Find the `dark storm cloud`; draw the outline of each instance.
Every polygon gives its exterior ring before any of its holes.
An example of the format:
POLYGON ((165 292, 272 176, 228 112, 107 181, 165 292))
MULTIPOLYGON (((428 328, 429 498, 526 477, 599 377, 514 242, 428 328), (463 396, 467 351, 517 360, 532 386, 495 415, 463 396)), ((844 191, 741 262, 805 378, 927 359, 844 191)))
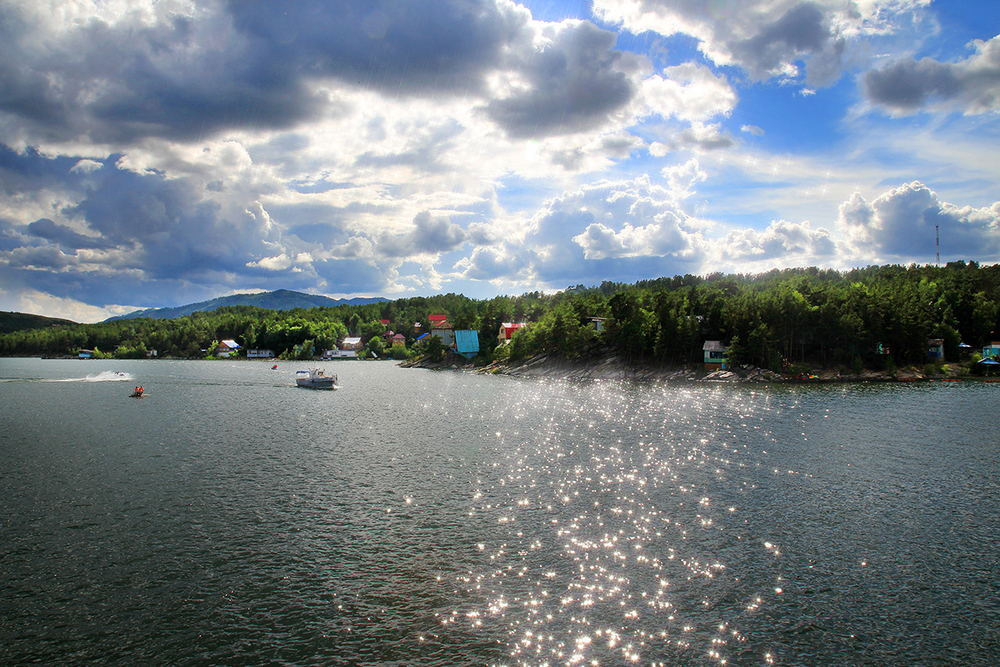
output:
POLYGON ((910 60, 901 61, 877 70, 868 71, 864 79, 866 93, 871 101, 899 111, 911 111, 923 108, 932 97, 943 98, 951 98, 958 94, 963 87, 950 66, 925 57, 922 61, 910 60))
POLYGON ((503 9, 494 2, 474 0, 380 0, 361 2, 355 0, 325 1, 308 0, 291 3, 276 3, 263 0, 232 0, 227 6, 237 29, 254 40, 255 47, 269 51, 268 58, 277 58, 293 64, 303 75, 332 76, 367 86, 406 92, 419 92, 428 87, 436 89, 477 87, 479 75, 498 61, 502 50, 518 36, 529 16, 509 6, 503 9))
POLYGON ((74 166, 80 159, 67 157, 53 158, 42 157, 36 150, 32 149, 19 153, 0 143, 0 193, 13 195, 33 192, 48 187, 77 187, 83 175, 72 171, 74 166))
POLYGON ((256 125, 281 128, 318 113, 322 100, 306 89, 290 63, 269 60, 267 52, 250 52, 245 41, 235 37, 227 49, 204 46, 214 22, 197 27, 183 17, 148 27, 126 23, 112 25, 95 19, 57 38, 44 33, 42 28, 26 25, 13 9, 7 9, 0 21, 0 42, 4 43, 0 68, 0 111, 21 121, 30 135, 29 143, 72 139, 84 136, 94 141, 122 142, 149 135, 188 140, 226 127, 256 125))
POLYGON ((106 248, 110 245, 102 238, 89 237, 75 232, 67 227, 60 225, 49 219, 43 218, 30 223, 27 227, 27 233, 32 236, 44 239, 55 244, 74 249, 86 249, 106 248))
POLYGON ((953 105, 965 113, 986 113, 1000 109, 1000 36, 987 41, 975 40, 970 44, 977 52, 967 59, 953 63, 944 63, 927 58, 919 60, 903 59, 867 73, 864 78, 864 90, 869 100, 896 113, 910 113, 938 103, 953 105))
POLYGON ((613 50, 617 35, 580 21, 557 32, 547 47, 538 52, 525 54, 525 59, 514 68, 526 78, 528 88, 509 97, 492 101, 486 105, 486 113, 513 136, 526 136, 570 133, 590 129, 606 121, 634 98, 638 90, 630 75, 640 68, 637 57, 613 50))
POLYGON ((209 284, 200 284, 181 279, 147 280, 135 274, 120 274, 109 280, 108 275, 95 272, 66 272, 42 271, 35 268, 28 270, 6 269, 0 265, 0 277, 7 277, 28 288, 60 298, 78 300, 87 304, 99 307, 127 304, 138 307, 159 307, 192 303, 210 299, 220 295, 217 286, 209 284))
MULTIPOLYGON (((101 306, 114 303, 147 304, 154 295, 161 300, 157 305, 176 303, 183 293, 175 283, 214 285, 235 280, 229 288, 255 286, 244 279, 249 273, 245 265, 255 255, 262 255, 266 231, 261 222, 247 215, 235 220, 223 219, 219 205, 186 179, 169 179, 158 173, 138 173, 116 168, 117 155, 102 162, 89 161, 86 168, 74 169, 80 158, 46 158, 34 152, 18 154, 0 150, 0 173, 5 181, 16 180, 20 197, 33 198, 58 184, 62 195, 77 202, 58 211, 74 228, 45 217, 19 227, 5 221, 0 234, 11 242, 1 244, 0 264, 20 274, 19 282, 57 296, 73 298, 101 306), (139 275, 143 282, 142 293, 121 292, 121 284, 132 284, 139 275)), ((208 294, 211 288, 205 287, 197 295, 208 294)))
POLYGON ((197 18, 176 16, 148 25, 123 20, 115 24, 93 19, 54 35, 44 25, 31 25, 13 8, 0 9, 0 115, 13 119, 28 144, 79 139, 120 144, 151 136, 186 141, 213 135, 228 128, 288 129, 306 120, 343 113, 344 103, 314 85, 316 81, 335 80, 392 95, 431 96, 446 92, 483 99, 488 115, 513 135, 566 132, 594 127, 630 101, 637 92, 628 72, 634 72, 640 58, 613 50, 615 35, 582 21, 559 30, 546 49, 537 54, 529 12, 511 3, 476 0, 381 0, 372 2, 303 0, 295 3, 234 0, 225 4, 201 2, 197 18), (489 101, 485 82, 498 70, 529 81, 531 89, 501 100, 489 101))

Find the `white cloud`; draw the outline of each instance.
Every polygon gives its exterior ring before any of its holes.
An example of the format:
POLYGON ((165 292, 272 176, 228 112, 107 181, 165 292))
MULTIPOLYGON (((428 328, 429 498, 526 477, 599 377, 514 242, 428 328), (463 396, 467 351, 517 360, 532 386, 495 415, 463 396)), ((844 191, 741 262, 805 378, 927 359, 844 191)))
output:
POLYGON ((959 206, 941 201, 936 193, 923 184, 915 181, 887 191, 870 202, 857 194, 841 205, 838 224, 851 245, 859 251, 895 261, 932 261, 936 255, 936 235, 940 234, 942 258, 996 261, 1000 256, 1000 202, 984 207, 959 206))
POLYGON ((836 246, 828 230, 824 228, 813 229, 808 221, 793 223, 780 220, 771 223, 763 232, 747 229, 731 231, 717 247, 720 265, 729 266, 740 266, 749 262, 758 263, 766 260, 769 266, 796 266, 822 264, 828 265, 832 257, 836 252, 836 246))
POLYGON ((728 116, 738 102, 738 96, 728 82, 725 76, 714 74, 708 67, 694 63, 685 64, 666 68, 663 76, 656 75, 646 78, 642 83, 643 99, 650 113, 658 114, 666 118, 672 117, 693 122, 703 122, 719 116, 728 116))

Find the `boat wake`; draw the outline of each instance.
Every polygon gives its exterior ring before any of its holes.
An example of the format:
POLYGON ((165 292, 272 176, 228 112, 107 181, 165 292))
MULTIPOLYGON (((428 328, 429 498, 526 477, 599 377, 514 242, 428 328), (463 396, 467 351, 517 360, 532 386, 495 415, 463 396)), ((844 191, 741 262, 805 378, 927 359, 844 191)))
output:
POLYGON ((69 378, 53 381, 60 382, 128 382, 134 379, 132 375, 126 372, 114 371, 103 371, 96 374, 90 374, 82 378, 69 378))

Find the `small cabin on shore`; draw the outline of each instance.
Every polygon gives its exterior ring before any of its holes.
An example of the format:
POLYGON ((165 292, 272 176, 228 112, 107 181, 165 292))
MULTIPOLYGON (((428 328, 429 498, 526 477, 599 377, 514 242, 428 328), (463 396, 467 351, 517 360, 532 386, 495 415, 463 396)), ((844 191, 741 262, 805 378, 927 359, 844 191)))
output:
POLYGON ((478 354, 479 350, 479 344, 478 331, 474 330, 455 330, 455 344, 454 348, 457 353, 468 359, 470 359, 478 354))
POLYGON ((517 331, 527 326, 527 323, 523 322, 505 322, 501 324, 498 335, 498 345, 506 345, 517 331))
POLYGON ((227 356, 232 352, 237 351, 241 347, 234 339, 225 339, 220 342, 216 348, 216 356, 221 357, 227 356))
POLYGON ((719 341, 705 341, 703 346, 704 358, 704 363, 706 371, 726 370, 728 361, 727 356, 728 348, 719 341))

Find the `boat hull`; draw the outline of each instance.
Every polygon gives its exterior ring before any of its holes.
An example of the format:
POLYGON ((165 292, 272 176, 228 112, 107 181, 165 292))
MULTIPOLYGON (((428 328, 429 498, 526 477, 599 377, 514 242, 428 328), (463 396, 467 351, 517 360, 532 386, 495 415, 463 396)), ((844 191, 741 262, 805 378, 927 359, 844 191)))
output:
POLYGON ((336 375, 328 375, 323 371, 319 369, 298 371, 295 378, 297 386, 305 388, 318 389, 336 389, 336 375))
POLYGON ((306 388, 317 389, 335 389, 336 387, 331 377, 329 380, 323 380, 297 379, 296 382, 297 386, 306 388))

